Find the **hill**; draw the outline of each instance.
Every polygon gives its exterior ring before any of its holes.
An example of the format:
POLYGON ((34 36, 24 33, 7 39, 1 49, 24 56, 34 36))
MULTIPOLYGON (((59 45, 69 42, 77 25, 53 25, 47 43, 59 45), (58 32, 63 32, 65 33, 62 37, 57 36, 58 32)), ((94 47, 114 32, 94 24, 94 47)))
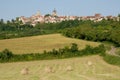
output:
POLYGON ((38 61, 24 62, 10 63, 6 63, 4 64, 0 63, 0 80, 120 80, 120 75, 119 77, 120 71, 120 67, 114 66, 109 64, 105 62, 104 61, 100 56, 95 55, 93 56, 89 56, 78 58, 61 59, 55 60, 48 60, 38 61), (29 70, 29 73, 27 75, 23 75, 20 73, 23 68, 25 68, 26 66, 29 70), (48 67, 52 67, 52 68, 54 72, 49 72, 49 73, 45 71, 46 66, 48 67), (71 71, 67 71, 66 68, 69 66, 71 66, 72 70, 71 71))
POLYGON ((77 43, 79 47, 79 49, 83 49, 86 45, 97 46, 100 44, 100 43, 88 41, 75 39, 68 38, 63 36, 59 34, 50 34, 48 35, 43 35, 37 36, 27 37, 12 39, 0 40, 0 51, 4 50, 6 48, 10 50, 15 54, 19 54, 23 53, 21 54, 30 53, 41 53, 45 50, 47 50, 48 51, 53 49, 54 48, 56 49, 61 48, 65 46, 68 46, 72 43, 77 43))

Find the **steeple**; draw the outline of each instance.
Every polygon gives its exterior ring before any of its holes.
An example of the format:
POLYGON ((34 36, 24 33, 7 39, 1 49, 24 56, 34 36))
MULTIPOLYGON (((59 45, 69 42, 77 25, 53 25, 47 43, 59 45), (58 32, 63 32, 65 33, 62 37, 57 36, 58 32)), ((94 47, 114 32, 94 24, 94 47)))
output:
POLYGON ((57 16, 57 12, 55 8, 52 13, 52 16, 57 16))
POLYGON ((41 15, 39 9, 36 14, 38 16, 40 16, 41 15))

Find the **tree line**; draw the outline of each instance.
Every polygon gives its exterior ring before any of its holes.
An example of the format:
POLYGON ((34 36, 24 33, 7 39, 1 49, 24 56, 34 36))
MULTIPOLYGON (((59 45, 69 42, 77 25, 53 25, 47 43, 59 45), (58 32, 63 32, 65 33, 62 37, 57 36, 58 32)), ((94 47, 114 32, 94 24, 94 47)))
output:
POLYGON ((78 20, 74 20, 64 21, 57 23, 38 23, 34 26, 30 25, 29 23, 25 24, 24 24, 16 18, 16 20, 12 19, 11 21, 4 21, 2 18, 0 21, 0 39, 7 39, 21 37, 29 36, 40 35, 53 33, 57 33, 66 28, 71 28, 77 26, 82 23, 84 23, 78 20))
POLYGON ((95 23, 86 23, 88 24, 79 25, 78 27, 74 28, 70 28, 66 29, 62 32, 63 34, 64 35, 68 37, 81 39, 93 41, 101 41, 99 42, 107 41, 111 42, 115 44, 117 45, 115 46, 120 46, 120 35, 119 37, 120 33, 120 22, 112 21, 113 20, 109 21, 103 20, 103 21, 95 23))
POLYGON ((6 39, 20 37, 30 36, 39 35, 55 33, 62 33, 67 36, 69 37, 73 37, 83 39, 97 41, 105 41, 103 40, 111 41, 117 43, 119 43, 120 41, 119 42, 119 37, 114 37, 117 36, 118 36, 120 32, 119 29, 120 31, 120 21, 107 20, 103 20, 99 22, 95 22, 88 20, 76 20, 78 19, 74 20, 68 20, 57 23, 38 23, 34 26, 28 24, 24 24, 16 18, 16 20, 7 21, 5 22, 2 18, 0 21, 0 39, 6 39))

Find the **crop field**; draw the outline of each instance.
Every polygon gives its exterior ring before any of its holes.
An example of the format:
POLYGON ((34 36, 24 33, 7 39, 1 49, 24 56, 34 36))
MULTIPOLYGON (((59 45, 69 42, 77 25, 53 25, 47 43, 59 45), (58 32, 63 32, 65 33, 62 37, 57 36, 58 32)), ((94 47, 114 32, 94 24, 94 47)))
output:
POLYGON ((25 62, 7 63, 0 63, 0 80, 120 80, 120 67, 111 65, 105 62, 100 56, 96 55, 92 56, 89 56, 77 58, 62 59, 54 60, 49 60, 25 62), (25 68, 27 68, 27 74, 23 74, 22 75, 21 70, 25 68))
POLYGON ((0 51, 1 51, 7 48, 8 49, 14 53, 14 54, 18 54, 33 53, 41 53, 45 50, 48 51, 53 49, 54 48, 56 49, 66 47, 64 46, 68 46, 72 43, 77 43, 79 47, 79 49, 83 49, 86 45, 96 46, 100 44, 100 43, 88 41, 75 39, 68 38, 63 36, 59 34, 51 34, 49 35, 36 36, 28 37, 20 38, 12 39, 0 40, 0 51))

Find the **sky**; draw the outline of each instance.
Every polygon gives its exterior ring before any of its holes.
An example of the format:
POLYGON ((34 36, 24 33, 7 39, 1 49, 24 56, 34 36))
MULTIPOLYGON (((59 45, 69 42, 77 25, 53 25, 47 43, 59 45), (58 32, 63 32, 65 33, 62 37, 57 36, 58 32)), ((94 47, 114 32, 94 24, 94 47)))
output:
POLYGON ((40 11, 41 15, 50 14, 51 14, 54 9, 56 9, 58 14, 59 15, 68 16, 68 15, 72 16, 70 15, 77 16, 91 16, 95 14, 96 13, 100 13, 104 16, 110 15, 117 16, 120 12, 120 0, 0 0, 0 19, 8 20, 15 19, 17 17, 24 16, 28 17, 34 14, 38 11, 40 11))

